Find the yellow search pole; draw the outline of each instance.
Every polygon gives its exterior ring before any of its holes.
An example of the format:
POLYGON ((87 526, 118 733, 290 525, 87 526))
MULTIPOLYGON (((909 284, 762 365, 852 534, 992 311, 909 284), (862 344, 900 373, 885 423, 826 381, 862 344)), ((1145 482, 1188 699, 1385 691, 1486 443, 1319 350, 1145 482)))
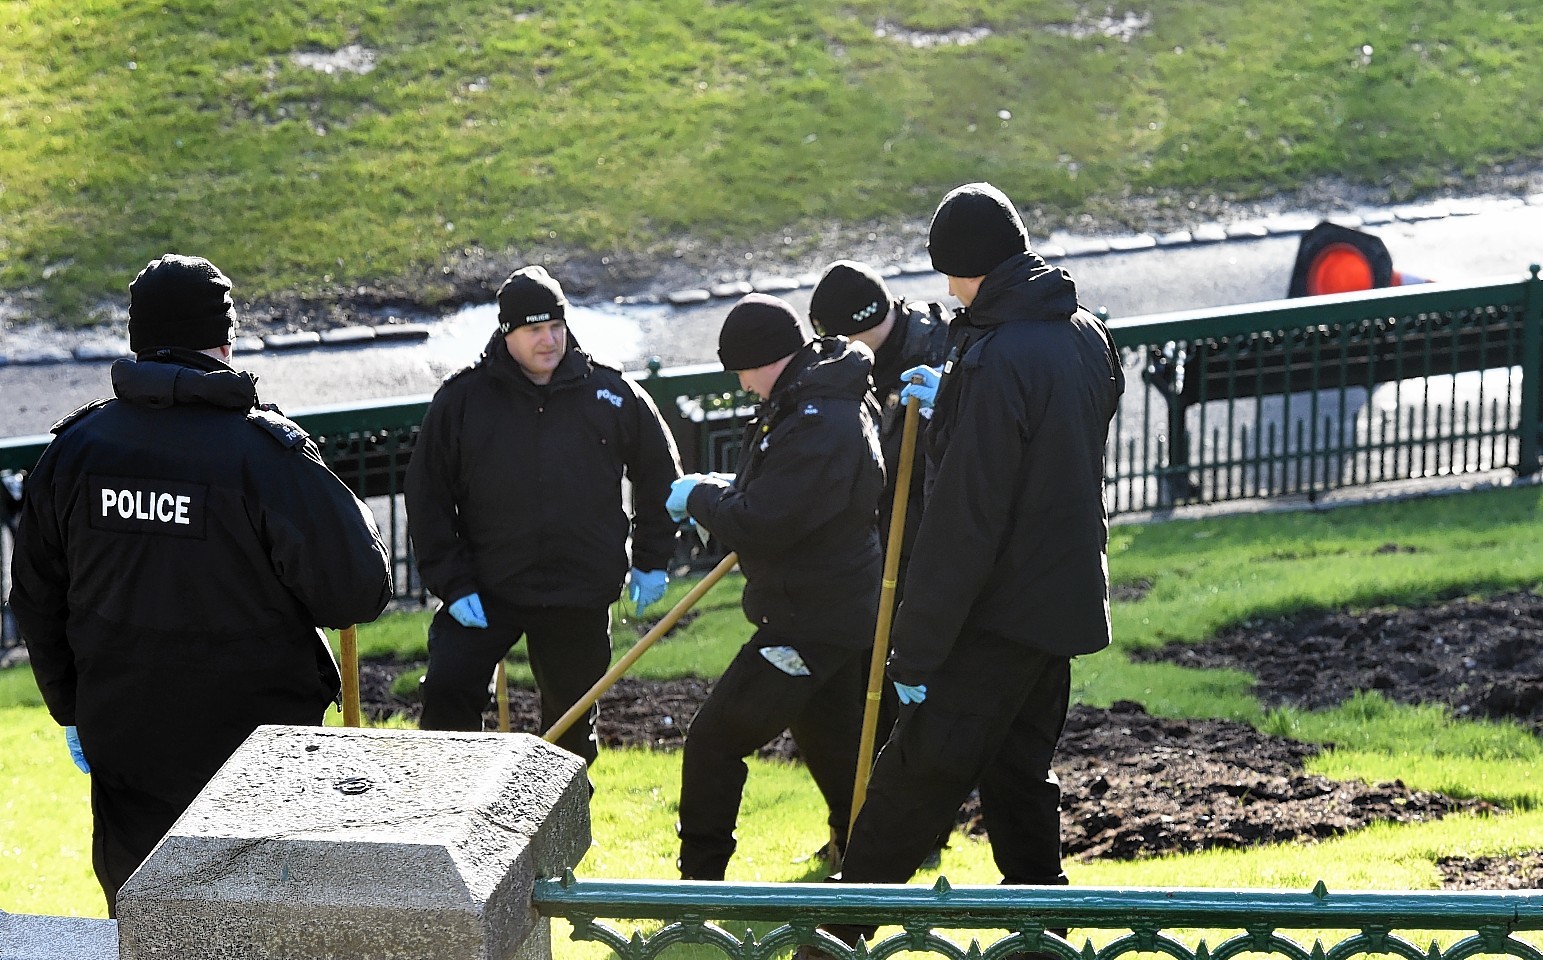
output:
POLYGON ((555 743, 642 655, 650 647, 672 629, 684 614, 704 596, 706 592, 734 567, 738 560, 736 553, 730 552, 707 574, 635 645, 576 703, 543 734, 543 740, 555 743))
POLYGON ((359 661, 356 630, 356 625, 351 625, 340 629, 342 697, 344 725, 350 727, 361 727, 359 673, 359 661))
POLYGON ((500 659, 495 669, 495 700, 497 705, 498 725, 499 732, 510 733, 510 709, 506 671, 506 666, 504 660, 500 659))
MULTIPOLYGON (((872 769, 872 756, 885 673, 895 597, 919 418, 919 397, 907 398, 898 468, 892 505, 886 553, 881 583, 881 592, 864 709, 849 826, 849 833, 865 800, 872 769)), ((912 377, 912 383, 921 383, 920 377, 912 377)))

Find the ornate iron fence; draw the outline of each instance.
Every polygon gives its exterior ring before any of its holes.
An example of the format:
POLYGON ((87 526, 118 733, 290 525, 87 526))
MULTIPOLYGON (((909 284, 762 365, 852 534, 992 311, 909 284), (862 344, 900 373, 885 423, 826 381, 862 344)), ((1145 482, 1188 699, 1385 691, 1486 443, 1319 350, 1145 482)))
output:
POLYGON ((1435 477, 1454 477, 1504 469, 1527 475, 1538 470, 1540 327, 1543 322, 1543 284, 1534 265, 1528 278, 1510 282, 1421 286, 1112 321, 1109 327, 1125 358, 1128 386, 1108 446, 1107 491, 1111 513, 1295 494, 1311 497, 1338 488, 1435 477))
POLYGON ((1024 952, 1068 960, 1109 960, 1133 954, 1163 954, 1178 960, 1224 960, 1243 955, 1273 955, 1292 960, 1346 960, 1359 956, 1396 956, 1411 960, 1460 960, 1481 955, 1543 960, 1542 938, 1516 936, 1543 930, 1543 892, 1329 892, 1321 881, 1312 891, 1084 888, 952 887, 942 878, 933 886, 576 880, 570 876, 536 882, 533 903, 540 915, 568 919, 574 940, 600 942, 623 960, 649 960, 680 944, 701 944, 735 960, 768 960, 803 944, 814 944, 838 960, 883 959, 899 953, 930 953, 952 960, 1012 960, 1024 952), (816 928, 823 923, 899 925, 902 931, 852 949, 816 928), (1086 939, 1078 946, 1047 930, 1122 931, 1099 946, 1086 939), (982 945, 975 939, 963 948, 938 930, 1001 931, 1001 937, 982 945), (729 930, 728 921, 776 924, 759 936, 747 929, 742 938, 729 930), (654 929, 618 929, 600 919, 657 922, 654 929), (1446 944, 1413 940, 1432 933, 1454 934, 1446 944), (1282 931, 1308 931, 1314 941, 1305 946, 1282 931), (1175 932, 1205 932, 1190 944, 1175 932), (1218 943, 1204 936, 1220 930, 1218 943))

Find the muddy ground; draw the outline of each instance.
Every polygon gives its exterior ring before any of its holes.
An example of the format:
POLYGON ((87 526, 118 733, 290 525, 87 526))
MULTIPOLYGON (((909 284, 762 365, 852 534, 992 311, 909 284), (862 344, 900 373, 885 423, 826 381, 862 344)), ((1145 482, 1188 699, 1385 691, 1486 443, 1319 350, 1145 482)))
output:
MULTIPOLYGON (((1267 843, 1312 841, 1340 835, 1378 821, 1420 821, 1456 812, 1505 813, 1491 803, 1408 789, 1402 782, 1370 784, 1336 781, 1304 772, 1304 762, 1320 748, 1263 734, 1244 724, 1229 721, 1165 719, 1149 715, 1137 704, 1119 701, 1106 710, 1077 705, 1069 716, 1056 767, 1063 785, 1063 837, 1068 857, 1120 859, 1267 843)), ((1265 704, 1325 708, 1359 690, 1376 690, 1402 703, 1442 703, 1461 714, 1513 719, 1539 730, 1543 717, 1543 598, 1525 592, 1481 600, 1459 600, 1427 608, 1390 609, 1358 614, 1336 613, 1241 625, 1203 644, 1145 651, 1140 658, 1169 660, 1189 666, 1242 668, 1259 678, 1257 694, 1265 704)), ((710 681, 691 679, 657 682, 623 678, 601 700, 600 736, 610 746, 679 747, 690 719, 711 688, 710 681)), ((1543 850, 1512 857, 1445 858, 1438 862, 1448 889, 1518 889, 1543 887, 1543 850)), ((417 704, 389 692, 395 676, 423 665, 375 661, 362 666, 361 686, 366 714, 417 714, 417 704)), ((513 729, 540 732, 534 692, 514 689, 510 698, 513 729)), ((973 797, 960 813, 961 828, 981 835, 978 804, 973 797)), ((796 749, 786 735, 763 750, 762 756, 796 759, 796 749)), ((488 729, 495 729, 496 716, 489 710, 488 729)))
POLYGON ((1277 621, 1243 623, 1200 645, 1175 645, 1135 655, 1133 659, 1160 659, 1190 667, 1239 669, 1255 675, 1257 696, 1268 706, 1293 705, 1315 710, 1335 705, 1357 690, 1373 690, 1398 703, 1442 703, 1458 715, 1517 720, 1543 735, 1543 597, 1521 591, 1482 600, 1459 599, 1427 608, 1383 608, 1359 614, 1328 613, 1277 621))

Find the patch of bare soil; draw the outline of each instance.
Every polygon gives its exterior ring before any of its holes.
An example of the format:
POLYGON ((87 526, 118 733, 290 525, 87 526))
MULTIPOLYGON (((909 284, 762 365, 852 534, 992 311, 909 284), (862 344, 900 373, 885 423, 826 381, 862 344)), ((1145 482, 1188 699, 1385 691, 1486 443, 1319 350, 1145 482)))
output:
MULTIPOLYGON (((1303 763, 1319 748, 1262 734, 1247 725, 1228 721, 1163 719, 1147 714, 1139 704, 1120 702, 1106 710, 1079 706, 1070 711, 1056 766, 1063 788, 1063 839, 1068 856, 1128 858, 1266 843, 1305 842, 1340 835, 1378 821, 1408 822, 1438 818, 1452 812, 1500 812, 1491 804, 1407 789, 1401 782, 1370 784, 1334 781, 1304 772, 1303 763)), ((643 746, 670 750, 682 744, 689 722, 711 689, 711 681, 686 679, 657 682, 624 677, 602 698, 599 734, 607 746, 643 746)), ((390 695, 390 684, 399 673, 422 665, 375 661, 361 666, 361 689, 366 714, 377 719, 394 713, 417 716, 417 703, 390 695)), ((1452 858, 1440 865, 1452 888, 1504 889, 1519 872, 1481 860, 1466 863, 1452 858)), ((533 690, 510 690, 511 729, 539 733, 539 705, 533 690)), ((960 826, 974 835, 983 835, 978 799, 973 796, 960 812, 960 826)), ((764 757, 796 760, 796 748, 786 735, 760 751, 764 757)), ((485 716, 486 729, 496 729, 496 713, 491 707, 485 716)))
POLYGON ((1528 851, 1515 856, 1470 858, 1444 857, 1437 860, 1437 865, 1443 873, 1445 888, 1461 890, 1527 890, 1543 888, 1543 851, 1528 851))
POLYGON ((1258 697, 1267 704, 1319 709, 1333 706, 1360 690, 1374 690, 1397 702, 1409 704, 1439 703, 1448 706, 1455 715, 1514 720, 1543 733, 1543 597, 1525 591, 1482 599, 1459 599, 1431 607, 1377 609, 1362 613, 1331 612, 1265 622, 1246 622, 1200 644, 1174 644, 1133 654, 1136 660, 1160 660, 1203 669, 1230 668, 1254 675, 1258 697))

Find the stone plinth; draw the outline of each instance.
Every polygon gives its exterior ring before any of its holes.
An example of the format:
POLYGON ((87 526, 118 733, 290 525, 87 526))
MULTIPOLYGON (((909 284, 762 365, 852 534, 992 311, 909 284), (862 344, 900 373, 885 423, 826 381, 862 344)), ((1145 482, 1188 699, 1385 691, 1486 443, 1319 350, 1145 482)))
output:
POLYGON ((576 865, 589 846, 588 783, 583 760, 527 734, 486 734, 264 726, 241 746, 118 895, 119 946, 121 959, 206 957, 235 958, 496 960, 550 956, 548 924, 529 907, 531 883, 576 865))
POLYGON ((0 960, 118 960, 116 922, 111 920, 15 915, 0 910, 0 960))

